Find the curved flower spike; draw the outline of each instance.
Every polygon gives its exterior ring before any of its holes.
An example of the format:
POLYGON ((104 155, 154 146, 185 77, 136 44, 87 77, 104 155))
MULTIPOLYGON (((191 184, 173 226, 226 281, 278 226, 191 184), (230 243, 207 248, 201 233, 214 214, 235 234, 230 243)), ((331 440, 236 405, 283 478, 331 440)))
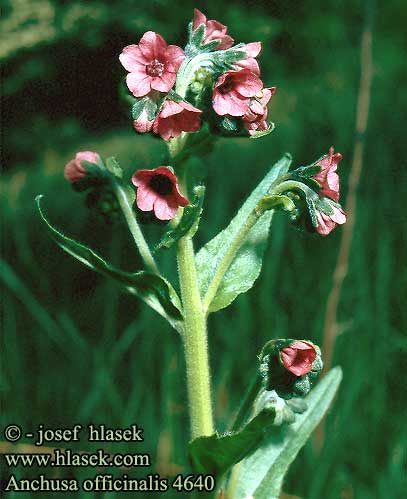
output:
POLYGON ((177 178, 169 168, 162 166, 152 170, 138 170, 132 177, 132 182, 137 188, 137 194, 136 201, 138 208, 142 211, 153 211, 156 217, 160 220, 170 220, 175 217, 179 206, 185 206, 189 204, 189 200, 180 193, 177 178))

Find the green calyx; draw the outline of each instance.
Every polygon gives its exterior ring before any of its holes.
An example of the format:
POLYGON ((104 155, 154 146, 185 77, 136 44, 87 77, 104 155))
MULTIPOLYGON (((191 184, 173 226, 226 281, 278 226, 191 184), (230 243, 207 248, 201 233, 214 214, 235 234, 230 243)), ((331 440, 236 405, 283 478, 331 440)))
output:
POLYGON ((311 344, 314 348, 316 352, 316 357, 312 364, 312 370, 301 376, 297 376, 285 367, 281 356, 281 352, 284 348, 289 347, 298 340, 288 339, 282 340, 270 340, 264 347, 260 355, 260 364, 259 371, 262 377, 264 389, 268 391, 274 391, 281 397, 288 400, 294 397, 303 397, 309 393, 318 376, 319 372, 322 370, 323 364, 320 350, 318 346, 307 340, 305 341, 311 344))

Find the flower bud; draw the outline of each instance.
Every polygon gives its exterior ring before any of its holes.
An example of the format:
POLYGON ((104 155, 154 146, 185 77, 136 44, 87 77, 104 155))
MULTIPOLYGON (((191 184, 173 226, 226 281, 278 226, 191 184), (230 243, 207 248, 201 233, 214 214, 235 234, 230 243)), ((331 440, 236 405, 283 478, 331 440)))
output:
POLYGON ((272 340, 267 343, 263 349, 260 359, 261 363, 260 368, 260 372, 263 377, 264 383, 265 390, 275 390, 279 396, 288 399, 297 396, 304 396, 308 394, 314 381, 322 367, 322 361, 319 347, 307 340, 296 340, 289 339, 285 340, 272 340))
POLYGON ((100 164, 101 160, 100 156, 96 152, 85 151, 76 153, 75 158, 67 163, 64 170, 64 175, 67 180, 73 183, 87 176, 88 172, 86 166, 84 166, 82 162, 85 161, 96 165, 100 164))

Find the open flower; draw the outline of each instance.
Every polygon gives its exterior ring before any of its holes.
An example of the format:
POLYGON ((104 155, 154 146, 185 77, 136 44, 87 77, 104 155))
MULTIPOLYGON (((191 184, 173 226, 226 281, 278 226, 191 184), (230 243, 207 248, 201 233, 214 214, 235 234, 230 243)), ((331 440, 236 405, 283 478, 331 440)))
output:
POLYGON ((297 376, 302 376, 308 373, 312 370, 312 365, 317 355, 315 348, 312 344, 305 341, 296 341, 289 346, 281 349, 280 354, 281 361, 286 369, 297 376))
POLYGON ((165 140, 178 137, 183 131, 191 133, 198 131, 201 125, 200 116, 202 111, 196 108, 186 101, 182 101, 176 102, 167 98, 160 112, 155 119, 153 126, 153 132, 161 136, 165 140))
POLYGON ((329 234, 338 224, 344 224, 346 221, 346 215, 340 206, 336 203, 328 198, 323 199, 325 205, 328 205, 328 209, 324 209, 323 207, 316 212, 317 222, 317 226, 316 231, 320 234, 325 236, 329 234))
POLYGON ((77 181, 82 178, 86 177, 87 173, 86 168, 82 165, 81 161, 87 161, 91 163, 97 164, 101 162, 100 156, 96 152, 84 151, 76 153, 75 158, 68 162, 65 167, 64 172, 64 177, 69 181, 73 183, 77 181))
POLYGON ((267 106, 271 98, 274 94, 276 90, 276 87, 272 87, 263 89, 255 98, 251 99, 248 110, 243 117, 243 122, 245 127, 248 131, 251 136, 257 131, 267 130, 270 127, 266 120, 268 114, 268 110, 267 106))
POLYGON ((177 178, 169 168, 162 166, 152 170, 138 170, 132 177, 132 182, 137 188, 137 193, 136 202, 139 209, 143 211, 153 211, 156 217, 161 220, 170 220, 175 217, 179 206, 185 206, 189 203, 188 199, 180 193, 177 178))
POLYGON ((176 80, 176 73, 185 57, 184 51, 180 47, 173 45, 167 45, 162 36, 152 31, 148 31, 142 37, 138 45, 130 45, 125 47, 119 57, 121 63, 129 73, 126 78, 127 86, 134 96, 139 97, 145 96, 152 90, 156 90, 160 92, 168 92, 173 86, 176 80))
POLYGON ((339 153, 334 154, 334 148, 331 147, 327 156, 324 157, 315 164, 315 166, 321 166, 321 171, 312 177, 321 185, 321 189, 319 193, 322 196, 326 196, 337 202, 339 201, 339 178, 336 172, 339 161, 342 159, 342 155, 339 153))
POLYGON ((208 22, 206 16, 202 12, 197 9, 194 9, 194 17, 193 21, 192 30, 194 31, 203 24, 205 27, 204 44, 208 44, 214 41, 218 41, 221 43, 214 49, 217 50, 226 49, 232 47, 234 43, 234 39, 226 34, 228 29, 226 26, 215 20, 209 20, 208 22))
POLYGON ((227 71, 217 79, 213 93, 213 108, 218 115, 244 116, 249 109, 250 99, 256 96, 262 90, 263 86, 262 81, 248 69, 244 69, 239 71, 227 71))
POLYGON ((237 70, 242 69, 249 69, 253 73, 258 76, 260 75, 260 70, 259 65, 256 59, 255 59, 259 54, 261 50, 261 42, 252 42, 239 47, 239 51, 244 51, 247 55, 247 57, 238 61, 234 65, 237 70))

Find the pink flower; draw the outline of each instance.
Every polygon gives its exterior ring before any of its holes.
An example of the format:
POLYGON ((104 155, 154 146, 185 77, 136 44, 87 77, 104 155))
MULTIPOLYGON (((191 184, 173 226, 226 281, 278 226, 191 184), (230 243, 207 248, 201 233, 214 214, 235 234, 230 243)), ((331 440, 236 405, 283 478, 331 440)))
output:
POLYGON ((153 211, 156 217, 161 220, 171 220, 176 214, 179 206, 186 206, 190 202, 180 193, 176 175, 175 176, 169 168, 162 166, 152 170, 139 170, 132 176, 132 182, 137 188, 137 195, 136 202, 139 209, 143 211, 153 211))
POLYGON ((75 182, 87 175, 87 171, 85 167, 80 163, 83 161, 87 161, 91 163, 98 164, 101 160, 100 156, 96 152, 85 151, 76 153, 75 159, 73 159, 66 164, 64 171, 64 176, 67 180, 71 182, 75 182))
POLYGON ((342 155, 339 153, 334 154, 334 148, 331 147, 327 156, 324 157, 315 164, 315 166, 321 166, 321 171, 312 177, 322 186, 319 194, 330 198, 337 202, 339 201, 339 178, 336 172, 339 161, 342 159, 342 155))
POLYGON ((251 136, 257 131, 268 130, 269 126, 266 120, 267 119, 268 111, 267 105, 274 94, 276 90, 276 87, 272 87, 263 89, 254 99, 251 99, 248 110, 243 117, 243 122, 245 127, 248 131, 251 136))
POLYGON ((153 126, 154 120, 149 120, 145 109, 144 108, 142 112, 140 115, 137 119, 133 121, 133 126, 138 133, 143 133, 150 132, 153 126))
POLYGON ((206 16, 202 12, 197 9, 194 9, 194 16, 192 30, 194 31, 203 24, 205 27, 204 44, 208 44, 214 41, 218 41, 221 43, 214 50, 220 50, 230 48, 234 43, 234 39, 227 35, 227 27, 219 22, 215 20, 209 20, 208 22, 206 16))
POLYGON ((295 341, 291 346, 283 348, 280 352, 281 361, 286 369, 297 376, 303 376, 312 370, 312 364, 316 358, 317 352, 312 344, 304 341, 295 341))
POLYGON ((247 57, 241 60, 237 61, 234 65, 237 70, 242 69, 249 69, 253 73, 258 76, 260 75, 260 69, 257 60, 255 59, 259 54, 261 50, 261 42, 252 42, 241 47, 237 50, 242 51, 247 53, 247 57))
POLYGON ((161 92, 168 92, 173 86, 176 80, 176 73, 185 57, 184 51, 180 47, 173 45, 167 45, 162 36, 152 31, 148 31, 143 36, 138 45, 130 45, 125 47, 119 57, 120 61, 124 67, 129 73, 126 78, 127 86, 134 96, 139 97, 147 95, 152 89, 161 92))
POLYGON ((167 98, 160 112, 155 119, 153 126, 153 132, 161 136, 165 140, 178 137, 182 131, 192 133, 198 131, 201 125, 200 119, 200 115, 202 111, 196 108, 187 102, 183 101, 175 102, 167 98))
POLYGON ((319 234, 326 236, 339 224, 344 224, 346 221, 346 215, 340 206, 336 205, 327 198, 324 200, 329 203, 333 211, 333 214, 328 214, 322 211, 323 210, 318 210, 316 214, 318 224, 316 230, 319 234))
POLYGON ((263 85, 260 79, 248 69, 244 69, 239 71, 228 71, 219 77, 215 84, 213 95, 213 105, 215 112, 219 115, 244 116, 249 109, 250 99, 256 96, 262 90, 263 85))

